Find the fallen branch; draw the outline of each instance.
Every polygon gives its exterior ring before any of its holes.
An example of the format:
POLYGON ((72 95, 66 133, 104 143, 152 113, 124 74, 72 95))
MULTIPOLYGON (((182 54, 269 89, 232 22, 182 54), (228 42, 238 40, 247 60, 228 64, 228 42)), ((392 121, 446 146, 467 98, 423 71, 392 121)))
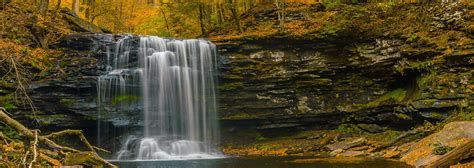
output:
POLYGON ((46 161, 52 165, 55 166, 61 166, 61 162, 58 160, 52 158, 46 155, 47 154, 40 153, 39 156, 41 159, 46 161))
POLYGON ((110 153, 110 151, 94 146, 90 144, 90 143, 84 135, 82 131, 83 130, 62 130, 64 131, 54 132, 43 137, 50 139, 53 139, 69 135, 75 135, 79 137, 80 139, 89 150, 95 152, 100 151, 108 153, 110 153))
POLYGON ((5 143, 6 144, 10 143, 8 142, 11 141, 9 142, 13 141, 8 137, 2 134, 4 133, 0 132, 0 139, 2 139, 5 143))
MULTIPOLYGON (((34 140, 33 147, 32 145, 33 151, 33 157, 31 162, 36 162, 37 152, 36 147, 37 143, 45 143, 48 147, 58 151, 59 155, 60 154, 66 155, 70 153, 81 153, 83 152, 73 148, 59 145, 49 138, 55 138, 66 135, 77 135, 84 144, 90 151, 88 156, 97 161, 101 164, 106 165, 110 167, 117 167, 99 156, 97 154, 95 149, 99 149, 101 148, 94 147, 90 144, 80 130, 66 130, 49 134, 50 135, 42 136, 38 135, 37 131, 33 131, 33 132, 17 121, 13 119, 6 114, 5 109, 0 107, 0 121, 14 129, 28 138, 34 140)), ((25 159, 27 158, 28 154, 26 154, 25 159)), ((103 151, 107 151, 102 149, 101 149, 103 151)), ((40 155, 41 157, 41 152, 40 155)), ((29 164, 32 165, 34 164, 29 164)))
POLYGON ((62 130, 64 131, 54 132, 48 135, 44 136, 44 137, 49 139, 53 139, 64 136, 69 135, 75 135, 79 137, 80 139, 89 150, 93 152, 96 152, 94 147, 91 145, 83 134, 81 130, 62 130))

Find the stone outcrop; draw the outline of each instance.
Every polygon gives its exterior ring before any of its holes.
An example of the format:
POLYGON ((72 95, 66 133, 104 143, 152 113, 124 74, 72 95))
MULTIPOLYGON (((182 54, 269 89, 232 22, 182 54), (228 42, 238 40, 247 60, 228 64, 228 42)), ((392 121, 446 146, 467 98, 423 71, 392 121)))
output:
POLYGON ((231 125, 247 125, 263 129, 269 129, 295 127, 308 128, 333 126, 342 123, 378 124, 383 126, 408 128, 421 123, 425 120, 434 121, 440 121, 447 118, 453 110, 460 107, 465 108, 469 106, 470 96, 468 87, 472 84, 472 71, 467 68, 470 54, 454 58, 450 57, 446 59, 458 59, 467 61, 438 64, 430 62, 429 58, 441 53, 435 49, 418 49, 400 39, 376 39, 370 42, 347 41, 337 45, 326 45, 318 43, 278 40, 274 40, 271 44, 254 43, 232 44, 221 45, 222 60, 219 85, 220 93, 220 110, 223 120, 231 125), (437 70, 436 77, 430 79, 430 74, 421 69, 411 69, 410 64, 419 64, 424 63, 437 70), (450 78, 452 82, 440 83, 428 86, 420 82, 430 82, 437 81, 442 78, 450 78), (412 60, 420 60, 414 63, 404 63, 412 60), (426 58, 425 63, 419 58, 426 58))
MULTIPOLYGON (((456 147, 461 146, 469 142, 474 140, 474 122, 470 121, 466 121, 464 122, 455 122, 447 124, 442 130, 436 133, 424 138, 411 146, 407 152, 403 155, 402 160, 406 162, 411 165, 419 167, 421 166, 425 166, 441 158, 446 153, 456 147), (441 150, 444 148, 445 151, 442 153, 437 153, 436 150, 441 150)), ((463 157, 468 158, 470 154, 466 153, 463 157)))

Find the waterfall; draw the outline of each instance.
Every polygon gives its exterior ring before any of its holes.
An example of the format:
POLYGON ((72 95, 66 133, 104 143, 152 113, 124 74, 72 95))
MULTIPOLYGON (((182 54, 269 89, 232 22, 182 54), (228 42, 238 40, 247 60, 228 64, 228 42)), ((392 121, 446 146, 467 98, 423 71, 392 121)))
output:
POLYGON ((99 120, 106 120, 125 127, 121 130, 109 130, 108 126, 99 123, 98 136, 98 143, 115 138, 123 139, 116 156, 116 160, 142 160, 204 158, 215 157, 219 155, 215 147, 219 137, 217 125, 215 82, 216 68, 216 46, 208 41, 195 39, 185 40, 166 39, 152 36, 140 37, 141 38, 126 37, 116 42, 114 46, 108 47, 104 61, 106 73, 98 78, 98 90, 99 120), (129 125, 138 125, 142 130, 129 129, 129 125))

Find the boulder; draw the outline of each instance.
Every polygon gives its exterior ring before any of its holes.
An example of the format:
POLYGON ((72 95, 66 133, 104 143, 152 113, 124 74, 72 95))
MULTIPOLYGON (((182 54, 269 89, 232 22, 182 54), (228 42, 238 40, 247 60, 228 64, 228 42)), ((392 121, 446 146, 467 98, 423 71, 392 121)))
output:
POLYGON ((435 144, 448 147, 453 148, 464 145, 470 141, 474 141, 474 121, 464 121, 460 122, 453 122, 446 125, 442 130, 427 137, 412 145, 405 155, 400 159, 406 163, 417 167, 426 165, 436 161, 444 155, 438 155, 434 154, 440 152, 434 152, 435 148, 435 144))
POLYGON ((374 124, 358 124, 357 126, 361 129, 370 133, 376 133, 383 132, 384 130, 384 128, 378 125, 374 124))
POLYGON ((83 32, 102 33, 111 33, 111 32, 107 30, 90 23, 82 19, 75 14, 70 10, 65 8, 61 10, 62 15, 63 13, 63 18, 69 22, 70 26, 71 29, 77 32, 83 32))

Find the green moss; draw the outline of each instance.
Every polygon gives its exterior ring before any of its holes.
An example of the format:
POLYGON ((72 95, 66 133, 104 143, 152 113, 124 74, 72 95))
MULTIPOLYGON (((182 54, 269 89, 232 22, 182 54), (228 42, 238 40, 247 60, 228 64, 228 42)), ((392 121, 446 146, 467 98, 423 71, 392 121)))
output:
POLYGON ((13 109, 17 108, 16 104, 18 103, 14 100, 14 93, 11 93, 3 96, 0 96, 0 107, 3 107, 8 110, 9 109, 13 109))
POLYGON ((236 80, 237 79, 243 79, 243 77, 239 75, 233 74, 227 74, 223 76, 223 78, 228 79, 232 79, 236 80))
POLYGON ((74 100, 72 99, 60 99, 59 104, 65 106, 70 106, 74 104, 74 100))
POLYGON ((261 144, 254 146, 257 148, 255 149, 262 150, 273 150, 281 148, 281 145, 277 144, 261 144))
POLYGON ((400 113, 395 113, 395 117, 396 116, 401 119, 404 120, 412 120, 412 117, 406 114, 400 113))
POLYGON ((413 34, 405 41, 408 42, 414 42, 420 38, 416 35, 418 34, 413 34))
POLYGON ((297 87, 312 86, 328 86, 332 84, 332 80, 328 79, 314 79, 316 80, 304 81, 296 81, 296 85, 297 87))
POLYGON ((415 70, 421 72, 429 72, 434 71, 434 68, 435 60, 429 59, 431 60, 421 61, 411 61, 413 62, 407 61, 405 59, 404 64, 400 64, 395 67, 395 70, 402 74, 409 70, 415 70))
POLYGON ((381 103, 386 102, 392 100, 398 103, 402 102, 405 99, 407 91, 404 89, 401 88, 394 90, 384 95, 373 101, 368 103, 368 107, 375 107, 380 105, 381 103))
POLYGON ((428 74, 418 78, 417 80, 417 84, 419 88, 419 89, 423 90, 428 88, 428 87, 432 86, 434 81, 436 77, 436 73, 432 73, 428 74))
POLYGON ((388 96, 389 98, 397 101, 400 102, 404 99, 405 99, 406 95, 406 93, 407 91, 403 89, 399 88, 400 89, 397 89, 389 93, 388 92, 388 96))
POLYGON ((6 81, 7 80, 0 80, 0 85, 1 87, 10 88, 15 88, 15 83, 6 81))
POLYGON ((253 119, 257 117, 254 115, 253 115, 246 113, 236 113, 231 115, 230 115, 223 118, 224 119, 234 120, 243 119, 253 119))
POLYGON ((239 89, 244 87, 244 86, 243 82, 234 82, 232 83, 224 83, 219 85, 218 88, 219 90, 224 91, 229 91, 239 89))
MULTIPOLYGON (((251 65, 247 66, 236 66, 231 69, 231 72, 235 73, 239 73, 239 74, 245 71, 253 71, 258 70, 255 67, 255 65, 251 65)), ((244 58, 247 59, 249 58, 244 58)))
POLYGON ((346 133, 359 133, 364 132, 361 129, 356 126, 355 126, 351 124, 342 124, 337 127, 336 131, 346 133))
POLYGON ((255 140, 260 141, 261 141, 268 139, 264 137, 260 134, 257 134, 255 138, 255 140))
POLYGON ((0 132, 5 136, 6 136, 11 139, 15 139, 20 140, 21 138, 21 134, 20 134, 15 130, 8 126, 1 124, 0 125, 0 132))
POLYGON ((436 155, 443 155, 447 153, 453 149, 455 148, 452 147, 443 145, 439 143, 437 143, 429 145, 432 147, 432 153, 436 155))
POLYGON ((121 96, 117 96, 112 99, 112 105, 117 105, 124 102, 135 102, 139 100, 139 97, 134 95, 119 95, 121 96))
POLYGON ((4 108, 8 110, 11 109, 15 109, 18 107, 16 106, 15 105, 10 103, 7 103, 3 105, 4 108))

